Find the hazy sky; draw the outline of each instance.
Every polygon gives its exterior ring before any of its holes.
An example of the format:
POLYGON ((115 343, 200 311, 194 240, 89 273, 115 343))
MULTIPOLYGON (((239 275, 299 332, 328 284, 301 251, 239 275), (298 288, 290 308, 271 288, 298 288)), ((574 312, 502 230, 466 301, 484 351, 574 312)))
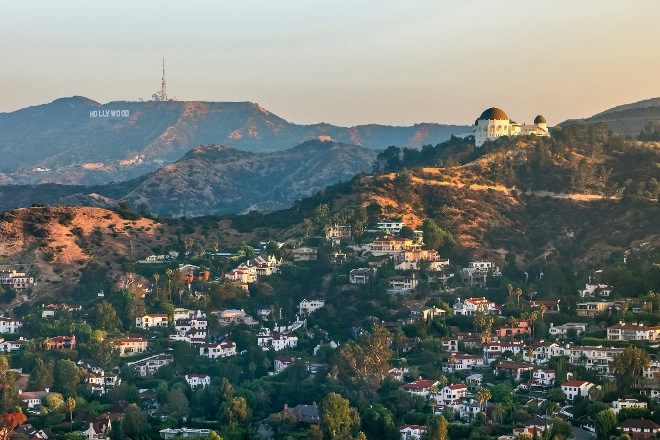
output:
POLYGON ((0 0, 0 113, 45 103, 60 97, 82 95, 100 102, 147 99, 160 87, 162 57, 166 59, 168 94, 181 100, 252 101, 293 123, 325 122, 346 126, 370 123, 406 125, 422 122, 471 124, 486 107, 499 106, 518 122, 531 122, 536 114, 544 114, 551 125, 568 118, 589 116, 614 106, 660 96, 660 25, 660 0, 505 1, 377 0, 154 1, 150 0, 58 1, 0 0))

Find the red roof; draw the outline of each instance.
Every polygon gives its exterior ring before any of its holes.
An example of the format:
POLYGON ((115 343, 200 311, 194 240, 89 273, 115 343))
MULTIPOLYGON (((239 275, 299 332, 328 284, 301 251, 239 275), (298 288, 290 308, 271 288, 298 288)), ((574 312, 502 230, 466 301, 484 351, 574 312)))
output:
POLYGON ((562 384, 562 386, 576 387, 580 387, 583 385, 588 383, 587 381, 575 380, 570 380, 562 384))
POLYGON ((437 380, 424 380, 420 379, 415 381, 411 383, 405 384, 401 388, 408 389, 426 389, 431 387, 432 386, 437 384, 437 380))
POLYGON ((446 387, 453 390, 467 389, 467 386, 464 384, 453 384, 455 385, 450 385, 446 387))

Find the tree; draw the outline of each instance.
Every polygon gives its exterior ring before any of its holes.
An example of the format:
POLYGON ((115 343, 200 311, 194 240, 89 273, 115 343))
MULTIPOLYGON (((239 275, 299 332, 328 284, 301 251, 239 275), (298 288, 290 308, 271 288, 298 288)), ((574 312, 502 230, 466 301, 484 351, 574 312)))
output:
POLYGON ((70 419, 70 431, 72 431, 72 418, 73 412, 76 406, 76 401, 73 397, 69 397, 66 401, 65 403, 66 407, 66 411, 69 413, 70 419))
POLYGON ((78 366, 72 361, 66 359, 62 359, 57 361, 54 372, 55 384, 56 389, 66 396, 76 396, 76 388, 80 380, 80 372, 78 366))
POLYGON ((187 416, 189 411, 189 402, 187 397, 181 387, 177 386, 172 388, 169 392, 167 396, 167 401, 169 406, 172 410, 176 414, 178 418, 182 418, 187 416))
POLYGON ((224 418, 229 424, 233 426, 239 423, 243 423, 248 419, 249 415, 249 411, 245 397, 233 397, 231 401, 223 403, 224 411, 224 418))
POLYGON ((117 332, 122 326, 122 322, 113 306, 107 300, 102 300, 96 306, 94 315, 96 326, 98 329, 107 331, 109 333, 117 332))
POLYGON ((15 429, 17 427, 26 421, 27 417, 23 413, 19 412, 8 413, 0 413, 0 440, 7 440, 11 436, 15 429))
POLYGON ((0 355, 0 411, 9 413, 13 413, 20 406, 20 400, 18 394, 13 385, 15 380, 18 376, 17 373, 10 371, 9 360, 7 356, 0 355))
POLYGON ((491 393, 489 389, 484 387, 480 387, 475 396, 480 405, 480 409, 485 416, 485 412, 484 403, 487 403, 492 398, 491 393))
POLYGON ((431 440, 448 440, 448 422, 446 418, 442 415, 439 417, 434 417, 430 425, 428 439, 431 440))
POLYGON ((607 409, 601 411, 597 413, 594 419, 595 428, 597 436, 599 440, 606 440, 610 438, 610 434, 614 433, 616 429, 617 423, 616 415, 611 409, 607 409))
POLYGON ((325 432, 335 438, 338 432, 345 430, 349 430, 352 424, 351 412, 348 399, 343 398, 340 394, 332 392, 327 394, 321 403, 321 412, 320 416, 321 422, 321 426, 325 432))
POLYGON ((628 346, 625 350, 614 357, 612 364, 612 370, 617 378, 617 383, 623 391, 639 385, 639 380, 644 370, 650 366, 650 357, 648 353, 639 347, 628 346))
MULTIPOLYGON (((140 408, 136 403, 130 403, 124 411, 124 416, 121 427, 126 435, 127 436, 134 439, 140 436, 147 434, 150 428, 148 421, 147 413, 140 408)), ((113 430, 114 432, 114 425, 113 430)))
POLYGON ((53 376, 54 362, 52 361, 44 362, 41 358, 37 358, 35 364, 28 381, 27 389, 30 391, 40 391, 53 386, 53 376))
POLYGON ((427 218, 424 222, 422 226, 424 244, 425 248, 438 250, 442 248, 447 248, 456 245, 453 235, 449 232, 442 229, 436 224, 434 220, 427 218))

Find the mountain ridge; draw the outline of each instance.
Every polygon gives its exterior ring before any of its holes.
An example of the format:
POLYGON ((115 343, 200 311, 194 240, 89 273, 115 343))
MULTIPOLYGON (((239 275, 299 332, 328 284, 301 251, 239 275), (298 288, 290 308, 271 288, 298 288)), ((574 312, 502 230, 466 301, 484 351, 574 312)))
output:
POLYGON ((382 150, 391 144, 415 148, 444 141, 454 135, 466 132, 469 127, 426 123, 405 127, 397 127, 374 124, 351 127, 341 127, 323 123, 305 125, 292 123, 252 102, 156 101, 116 101, 103 104, 81 96, 74 96, 0 115, 0 152, 6 158, 0 184, 62 183, 67 184, 95 184, 131 179, 179 159, 190 149, 203 144, 221 144, 240 150, 255 152, 282 151, 310 139, 328 140, 382 150))

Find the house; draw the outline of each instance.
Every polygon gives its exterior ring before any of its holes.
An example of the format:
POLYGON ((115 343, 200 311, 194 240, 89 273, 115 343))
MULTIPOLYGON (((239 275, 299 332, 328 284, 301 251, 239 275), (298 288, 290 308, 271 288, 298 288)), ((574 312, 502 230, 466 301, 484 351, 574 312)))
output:
POLYGON ((253 266, 249 267, 244 266, 233 269, 224 275, 225 278, 238 283, 242 284, 246 284, 253 283, 257 281, 257 268, 253 266))
POLYGON ((575 337, 578 337, 586 331, 586 323, 567 323, 560 325, 555 326, 553 323, 550 323, 549 334, 557 337, 566 338, 568 337, 569 333, 575 333, 575 337))
POLYGON ((75 335, 73 336, 56 336, 51 338, 47 338, 44 342, 46 350, 65 350, 74 349, 76 346, 76 339, 75 335))
POLYGON ((207 375, 195 374, 189 374, 185 375, 185 379, 189 386, 193 389, 197 387, 201 387, 203 388, 209 385, 211 381, 211 377, 207 375))
POLYGON ((660 326, 647 326, 642 323, 633 322, 629 324, 621 321, 619 323, 607 328, 607 340, 640 340, 655 341, 660 339, 660 326))
POLYGON ((539 369, 533 371, 532 376, 532 386, 546 387, 545 388, 554 386, 556 375, 555 370, 547 370, 539 369))
POLYGON ((399 427, 399 431, 401 435, 401 440, 420 440, 426 432, 426 427, 422 425, 407 424, 399 427))
POLYGON ((17 319, 9 318, 0 315, 0 333, 5 333, 12 334, 17 332, 22 325, 22 321, 17 319))
POLYGON ((638 399, 619 399, 615 401, 612 401, 610 405, 612 410, 617 415, 621 409, 630 408, 647 408, 647 402, 636 400, 638 399))
POLYGON ((251 316, 247 315, 243 309, 229 309, 222 311, 217 311, 211 312, 217 316, 220 325, 228 325, 238 323, 243 323, 247 325, 257 325, 258 321, 251 316))
POLYGON ((300 247, 293 250, 293 262, 312 261, 316 261, 318 253, 318 248, 314 247, 300 247))
POLYGON ((137 354, 145 352, 147 349, 147 340, 137 337, 132 338, 120 339, 119 344, 120 357, 131 356, 137 354))
POLYGON ((522 341, 516 341, 504 342, 492 341, 483 345, 484 364, 490 365, 495 360, 505 355, 505 353, 509 352, 514 355, 520 352, 525 348, 522 341))
POLYGON ((24 402, 28 410, 38 408, 41 404, 43 398, 50 393, 49 389, 47 388, 43 391, 32 391, 28 392, 19 390, 19 395, 22 402, 24 402))
POLYGON ((153 375, 159 368, 172 362, 173 358, 170 354, 158 354, 136 361, 128 363, 127 365, 133 367, 140 377, 144 377, 153 375))
POLYGON ((377 229, 382 232, 388 234, 395 233, 399 233, 405 225, 404 221, 398 220, 389 220, 387 221, 382 221, 377 223, 377 229))
POLYGON ((432 307, 411 307, 410 312, 410 317, 416 320, 418 319, 427 320, 435 318, 436 316, 441 317, 446 315, 446 311, 443 309, 434 306, 432 307))
POLYGON ((560 385, 563 393, 567 401, 572 401, 578 396, 582 396, 588 399, 589 391, 595 384, 585 381, 577 380, 570 380, 560 385))
POLYGON ((11 289, 17 291, 25 290, 31 288, 34 284, 34 277, 29 276, 23 272, 19 272, 15 270, 0 270, 0 285, 7 286, 11 289))
POLYGON ((207 437, 211 434, 211 430, 206 428, 166 428, 160 430, 159 434, 162 439, 187 438, 196 438, 207 437))
POLYGON ((606 284, 591 284, 587 283, 584 289, 578 290, 580 298, 591 297, 610 297, 612 291, 612 287, 606 284))
POLYGON ((209 343, 201 344, 199 348, 199 355, 208 357, 212 359, 223 357, 227 357, 236 355, 236 344, 231 341, 226 341, 222 343, 209 343))
POLYGON ((258 345, 265 351, 272 349, 275 351, 279 351, 285 348, 293 348, 297 347, 298 341, 298 337, 291 334, 285 334, 277 332, 271 332, 273 333, 267 332, 260 332, 257 337, 258 345))
POLYGON ((303 299, 299 304, 299 315, 303 317, 308 316, 315 311, 323 307, 325 301, 320 299, 312 300, 303 299))
POLYGON ((418 286, 419 280, 414 273, 410 276, 396 276, 388 278, 388 285, 387 294, 409 294, 418 286))
POLYGON ((600 301, 602 302, 584 302, 576 304, 576 310, 577 316, 595 317, 598 314, 603 313, 609 310, 614 304, 613 302, 600 301))
POLYGON ((468 267, 462 268, 461 272, 464 284, 470 287, 484 287, 486 284, 488 276, 501 276, 501 273, 498 267, 497 268, 493 262, 477 261, 475 262, 469 262, 468 267))
POLYGON ((358 268, 352 269, 349 273, 349 282, 352 284, 365 285, 368 283, 373 271, 375 274, 375 269, 365 268, 358 268))
POLYGON ((426 380, 421 379, 402 385, 401 389, 407 392, 425 397, 428 396, 431 391, 431 388, 438 385, 440 383, 436 380, 426 380))
POLYGON ((570 346, 566 348, 557 347, 557 351, 561 351, 563 355, 569 356, 569 363, 573 365, 582 365, 586 368, 596 370, 602 376, 611 377, 611 373, 610 366, 616 355, 625 350, 622 348, 595 346, 570 346))
POLYGON ((136 328, 144 329, 148 329, 152 327, 166 327, 169 323, 169 319, 167 314, 147 314, 135 318, 136 322, 136 328))
POLYGON ((617 426, 624 434, 628 434, 632 440, 646 439, 651 438, 656 438, 660 432, 660 426, 651 420, 639 419, 626 419, 617 426))
POLYGON ((315 402, 311 405, 307 405, 299 404, 292 408, 285 404, 282 413, 285 416, 294 418, 298 422, 310 424, 320 424, 320 417, 318 407, 315 402))
POLYGON ((457 371, 468 370, 480 367, 484 365, 484 361, 483 356, 477 355, 473 355, 457 352, 451 354, 447 361, 442 361, 442 371, 448 373, 457 371))
POLYGON ((278 374, 279 373, 295 362, 295 358, 294 358, 290 356, 277 356, 274 360, 274 374, 278 374))
POLYGON ((531 300, 529 305, 533 308, 541 308, 539 307, 544 306, 546 307, 546 311, 554 311, 559 312, 560 310, 560 300, 531 300))
POLYGON ((453 405, 466 398, 468 390, 466 384, 455 384, 443 387, 440 393, 440 397, 439 401, 446 405, 453 405))
POLYGON ((440 338, 443 347, 443 351, 451 352, 453 353, 458 351, 458 339, 447 336, 440 338))
POLYGON ((412 249, 414 245, 412 240, 387 235, 385 236, 376 238, 372 241, 371 248, 371 253, 375 256, 394 255, 409 249, 412 249))
POLYGON ((337 243, 342 241, 351 240, 352 234, 351 227, 347 226, 334 224, 334 226, 326 227, 326 240, 331 241, 334 243, 337 243))
POLYGON ((21 349, 22 345, 29 341, 21 337, 17 340, 11 341, 6 341, 0 337, 0 352, 4 352, 9 353, 15 352, 21 349))
POLYGON ((500 312, 495 303, 483 297, 482 298, 475 297, 471 298, 467 298, 463 302, 459 297, 453 307, 454 314, 459 315, 466 315, 471 316, 478 312, 487 313, 499 314, 500 312))
POLYGON ((519 321, 513 326, 505 326, 495 329, 495 335, 501 338, 523 338, 527 335, 531 335, 531 327, 530 322, 526 321, 519 321))
POLYGON ((109 389, 121 384, 121 378, 116 374, 108 372, 102 370, 97 373, 90 373, 87 378, 87 382, 90 386, 92 393, 105 394, 109 389))
POLYGON ((473 419, 480 413, 482 409, 480 403, 472 399, 469 401, 464 402, 461 404, 455 405, 454 408, 458 410, 458 414, 460 419, 467 422, 473 419))
POLYGON ((534 366, 530 364, 513 362, 504 361, 497 364, 494 371, 498 373, 502 372, 508 375, 513 377, 519 381, 522 379, 522 374, 527 371, 532 371, 534 368, 534 366))

